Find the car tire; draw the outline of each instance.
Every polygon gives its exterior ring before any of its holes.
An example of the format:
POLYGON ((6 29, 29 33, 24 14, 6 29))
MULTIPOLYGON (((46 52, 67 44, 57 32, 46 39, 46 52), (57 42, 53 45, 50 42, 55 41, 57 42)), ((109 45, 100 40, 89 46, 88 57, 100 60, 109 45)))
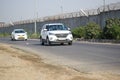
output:
POLYGON ((51 41, 50 43, 48 36, 46 42, 49 47, 51 45, 51 41))
POLYGON ((11 37, 11 41, 14 41, 14 39, 12 35, 11 37))
POLYGON ((45 40, 41 39, 41 45, 44 45, 44 41, 45 40))
POLYGON ((61 45, 64 45, 64 43, 61 43, 61 45))
POLYGON ((72 45, 72 42, 68 42, 68 45, 72 45))
POLYGON ((10 40, 15 41, 17 41, 13 38, 10 40))
POLYGON ((12 41, 16 41, 15 37, 11 38, 14 40, 12 41))
POLYGON ((11 38, 11 41, 13 41, 13 38, 11 38))

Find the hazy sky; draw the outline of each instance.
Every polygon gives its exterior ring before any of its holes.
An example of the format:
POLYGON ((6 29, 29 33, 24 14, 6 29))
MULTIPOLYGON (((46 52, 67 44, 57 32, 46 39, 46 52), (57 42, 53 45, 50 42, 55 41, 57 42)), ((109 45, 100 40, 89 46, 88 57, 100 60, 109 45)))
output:
MULTIPOLYGON (((13 21, 17 21, 22 20, 31 19, 35 18, 35 14, 39 16, 37 17, 42 17, 54 15, 61 14, 62 12, 65 13, 80 11, 80 9, 90 9, 97 8, 103 5, 103 0, 0 0, 0 22, 10 22, 10 20, 13 21)), ((120 2, 120 0, 105 0, 106 4, 114 3, 119 2, 120 2)))

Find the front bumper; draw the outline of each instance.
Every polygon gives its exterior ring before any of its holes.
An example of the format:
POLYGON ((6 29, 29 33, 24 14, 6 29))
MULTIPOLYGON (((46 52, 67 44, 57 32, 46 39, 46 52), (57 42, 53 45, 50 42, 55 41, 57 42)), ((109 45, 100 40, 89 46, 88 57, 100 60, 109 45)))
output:
POLYGON ((56 43, 67 43, 72 42, 72 40, 68 40, 68 39, 61 40, 57 39, 58 40, 51 41, 49 42, 56 43))
POLYGON ((27 40, 27 36, 15 36, 15 40, 27 40))
POLYGON ((53 43, 67 43, 72 42, 73 38, 73 37, 74 36, 70 35, 64 38, 59 38, 55 36, 49 36, 49 41, 53 43))

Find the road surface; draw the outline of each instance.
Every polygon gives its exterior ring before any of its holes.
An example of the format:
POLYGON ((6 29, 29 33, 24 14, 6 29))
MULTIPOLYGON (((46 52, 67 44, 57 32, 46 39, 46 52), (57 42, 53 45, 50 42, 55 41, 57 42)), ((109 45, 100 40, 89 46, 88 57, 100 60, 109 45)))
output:
POLYGON ((73 45, 71 46, 64 44, 66 45, 60 45, 56 44, 51 46, 44 46, 40 45, 40 41, 38 40, 19 41, 12 41, 8 38, 0 38, 0 43, 7 43, 16 45, 22 47, 24 50, 25 48, 28 49, 30 51, 35 51, 38 53, 36 54, 45 55, 47 60, 48 57, 48 60, 52 59, 56 61, 58 63, 62 63, 62 64, 73 68, 77 70, 85 72, 98 71, 111 72, 115 72, 120 73, 120 45, 116 44, 96 44, 92 43, 76 42, 78 41, 73 42, 73 45), (56 59, 53 59, 54 58, 56 59))

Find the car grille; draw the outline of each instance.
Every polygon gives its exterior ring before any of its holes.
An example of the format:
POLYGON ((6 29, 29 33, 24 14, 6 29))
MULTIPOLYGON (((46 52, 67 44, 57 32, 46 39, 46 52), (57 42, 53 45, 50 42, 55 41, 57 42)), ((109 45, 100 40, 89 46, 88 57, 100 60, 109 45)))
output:
POLYGON ((61 38, 66 38, 68 34, 56 34, 55 33, 56 37, 61 38))

